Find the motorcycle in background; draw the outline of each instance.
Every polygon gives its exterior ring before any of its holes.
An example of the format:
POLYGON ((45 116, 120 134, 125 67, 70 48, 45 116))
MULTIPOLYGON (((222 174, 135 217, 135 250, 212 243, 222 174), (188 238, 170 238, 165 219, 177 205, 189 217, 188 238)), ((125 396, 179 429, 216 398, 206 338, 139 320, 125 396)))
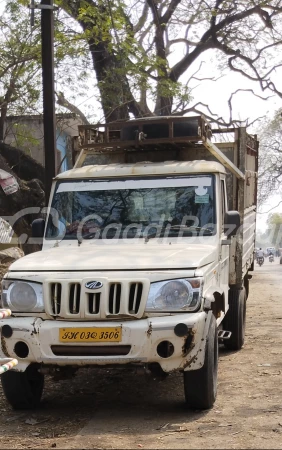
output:
POLYGON ((262 257, 258 257, 258 262, 259 266, 262 266, 264 262, 264 258, 262 257))

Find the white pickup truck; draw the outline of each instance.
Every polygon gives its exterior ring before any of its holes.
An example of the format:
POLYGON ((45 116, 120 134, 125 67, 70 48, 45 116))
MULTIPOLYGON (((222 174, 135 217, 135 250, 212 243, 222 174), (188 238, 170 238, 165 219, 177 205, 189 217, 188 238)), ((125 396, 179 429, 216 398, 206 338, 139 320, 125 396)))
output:
POLYGON ((11 265, 2 282, 2 307, 12 310, 11 318, 1 320, 1 356, 19 359, 16 368, 2 375, 1 380, 5 396, 15 409, 36 407, 41 399, 45 374, 72 374, 81 367, 101 366, 106 368, 140 366, 153 372, 169 373, 179 371, 183 373, 186 404, 191 408, 204 409, 212 407, 216 398, 219 341, 230 349, 239 350, 244 342, 246 303, 254 260, 258 147, 257 138, 247 135, 245 128, 213 130, 202 116, 192 117, 158 117, 119 122, 101 126, 80 126, 81 152, 73 169, 58 175, 54 180, 46 220, 38 219, 33 223, 33 236, 41 239, 43 250, 23 257, 11 265), (218 136, 219 144, 213 144, 213 136, 218 136), (221 139, 223 132, 228 139, 221 139))

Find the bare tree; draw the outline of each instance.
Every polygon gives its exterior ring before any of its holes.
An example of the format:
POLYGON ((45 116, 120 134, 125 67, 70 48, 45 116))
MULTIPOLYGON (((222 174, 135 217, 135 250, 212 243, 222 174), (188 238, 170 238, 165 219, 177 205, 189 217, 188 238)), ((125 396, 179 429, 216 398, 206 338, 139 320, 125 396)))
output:
POLYGON ((266 123, 259 135, 260 142, 259 171, 259 181, 258 185, 259 189, 259 203, 261 204, 271 196, 275 194, 282 194, 281 184, 282 186, 282 109, 279 109, 271 120, 266 123))
MULTIPOLYGON (((81 26, 88 44, 99 89, 105 119, 109 121, 126 118, 131 114, 135 116, 178 114, 184 114, 188 112, 198 112, 200 105, 191 105, 191 72, 197 73, 197 66, 208 51, 214 51, 222 71, 229 69, 258 84, 262 93, 282 95, 274 80, 274 73, 281 68, 282 61, 275 51, 282 43, 281 25, 282 9, 282 0, 257 1, 203 0, 128 0, 125 5, 122 1, 80 0, 75 2, 68 0, 61 0, 60 4, 81 26)), ((232 109, 232 96, 229 103, 230 111, 229 121, 217 116, 217 121, 223 125, 233 124, 232 109)))

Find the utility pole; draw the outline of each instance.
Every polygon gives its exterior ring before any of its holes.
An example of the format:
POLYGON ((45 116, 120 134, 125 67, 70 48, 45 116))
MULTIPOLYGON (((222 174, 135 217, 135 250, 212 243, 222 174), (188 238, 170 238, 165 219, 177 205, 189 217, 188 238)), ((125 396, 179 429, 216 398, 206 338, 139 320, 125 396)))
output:
POLYGON ((41 11, 41 28, 42 50, 42 69, 43 91, 43 113, 44 135, 44 150, 45 172, 45 203, 47 206, 52 183, 52 180, 56 174, 56 129, 55 106, 54 75, 54 9, 53 0, 41 0, 41 4, 38 6, 41 11))

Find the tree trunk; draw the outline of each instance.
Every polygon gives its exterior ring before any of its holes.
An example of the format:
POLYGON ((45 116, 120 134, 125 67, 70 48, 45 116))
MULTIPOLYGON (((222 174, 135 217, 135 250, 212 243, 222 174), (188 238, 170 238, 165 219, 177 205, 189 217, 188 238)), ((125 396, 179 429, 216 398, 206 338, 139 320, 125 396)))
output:
MULTIPOLYGON (((0 107, 0 142, 1 144, 4 140, 4 130, 7 113, 7 104, 4 100, 2 104, 0 107)), ((0 100, 1 102, 1 98, 0 100)))
MULTIPOLYGON (((112 122, 125 119, 129 119, 129 113, 132 113, 136 117, 143 117, 147 112, 142 110, 141 105, 136 102, 132 94, 125 72, 122 55, 117 56, 113 53, 109 53, 105 44, 105 42, 97 42, 91 39, 88 42, 97 79, 101 97, 101 101, 106 123, 112 122)), ((85 24, 81 23, 81 26, 86 29, 85 24)))
POLYGON ((103 42, 96 43, 92 40, 89 41, 89 46, 101 96, 101 100, 106 122, 110 122, 122 119, 129 119, 129 114, 128 110, 130 97, 130 92, 125 76, 121 72, 123 71, 122 60, 118 61, 114 54, 109 54, 103 42))
POLYGON ((169 97, 164 97, 160 96, 156 101, 155 114, 161 116, 167 116, 171 115, 173 99, 169 97))
POLYGON ((124 60, 121 53, 116 54, 111 48, 111 43, 112 37, 109 29, 107 38, 105 29, 99 29, 100 24, 95 22, 95 12, 100 18, 103 14, 108 18, 109 12, 106 6, 97 5, 91 0, 78 0, 74 3, 69 0, 62 0, 61 6, 77 21, 89 37, 87 41, 91 55, 100 93, 102 106, 106 123, 124 119, 129 119, 130 112, 137 118, 148 114, 140 108, 142 107, 136 102, 132 94, 128 81, 124 64, 124 60), (93 13, 89 17, 79 18, 81 9, 85 9, 86 6, 93 9, 93 13), (90 36, 95 34, 95 38, 90 36))

